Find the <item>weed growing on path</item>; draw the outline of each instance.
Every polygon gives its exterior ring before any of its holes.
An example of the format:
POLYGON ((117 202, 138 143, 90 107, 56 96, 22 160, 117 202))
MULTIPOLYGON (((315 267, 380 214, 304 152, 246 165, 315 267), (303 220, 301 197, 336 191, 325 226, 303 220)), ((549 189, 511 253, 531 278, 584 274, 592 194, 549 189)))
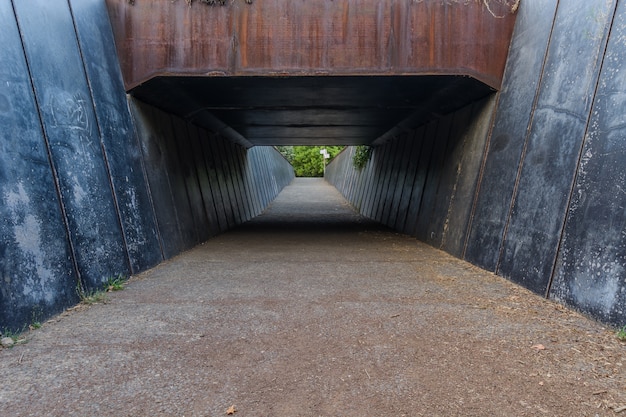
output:
POLYGON ((127 280, 127 279, 124 275, 120 274, 119 273, 117 277, 112 277, 108 278, 105 284, 105 289, 107 292, 123 290, 126 284, 127 280))
POLYGON ((23 344, 27 342, 24 336, 21 335, 22 332, 14 332, 10 330, 5 328, 0 333, 0 347, 7 348, 11 348, 19 344, 23 344))
POLYGON ((103 285, 102 289, 92 290, 87 291, 80 286, 76 288, 82 304, 90 305, 100 303, 106 303, 107 299, 107 293, 109 292, 123 290, 127 281, 127 277, 119 273, 116 277, 109 277, 103 285))
POLYGON ((625 325, 617 331, 616 335, 619 341, 626 342, 626 325, 625 325))

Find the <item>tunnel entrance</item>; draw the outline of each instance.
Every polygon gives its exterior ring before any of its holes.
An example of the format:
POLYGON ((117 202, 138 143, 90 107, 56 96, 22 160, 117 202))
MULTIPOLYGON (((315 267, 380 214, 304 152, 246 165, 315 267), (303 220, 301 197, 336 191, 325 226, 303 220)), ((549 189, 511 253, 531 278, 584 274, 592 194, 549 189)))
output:
MULTIPOLYGON (((327 178, 361 214, 487 269, 506 275, 539 293, 551 293, 612 323, 621 319, 620 246, 610 243, 589 251, 577 225, 585 224, 584 234, 619 224, 621 203, 595 193, 607 186, 603 158, 589 170, 582 166, 587 129, 599 127, 591 137, 610 143, 616 116, 602 119, 603 111, 592 113, 595 90, 622 91, 610 76, 600 77, 602 51, 617 47, 605 42, 611 26, 609 4, 595 21, 586 56, 599 58, 578 72, 577 43, 564 41, 569 31, 555 26, 555 46, 550 46, 555 13, 542 13, 528 6, 523 25, 510 56, 506 89, 500 90, 519 1, 370 1, 292 2, 265 0, 260 4, 234 1, 221 8, 192 2, 106 0, 38 2, 35 8, 14 0, 0 7, 4 43, 0 99, 1 138, 7 145, 2 161, 2 225, 3 277, 7 285, 0 294, 0 312, 6 323, 22 323, 36 313, 46 316, 76 302, 75 287, 97 289, 107 277, 143 271, 257 216, 293 178, 293 170, 271 145, 371 145, 371 159, 361 169, 353 166, 354 147, 348 148, 328 166, 327 178), (558 101, 563 74, 571 78, 585 73, 586 93, 558 101), (605 269, 587 274, 589 267, 567 257, 569 248, 582 260, 607 252, 605 269), (588 219, 584 203, 606 201, 598 206, 608 217, 588 219), (552 111, 590 123, 552 123, 552 111), (571 185, 574 177, 590 173, 595 181, 571 185), (557 47, 570 54, 568 64, 557 62, 561 52, 547 53, 557 47), (543 61, 527 52, 545 50, 543 61), (575 199, 586 194, 598 197, 580 202, 575 199), (571 132, 572 140, 563 140, 562 129, 571 132), (553 66, 567 71, 542 71, 553 66), (527 30, 536 19, 538 30, 527 30)), ((562 9, 584 15, 586 11, 562 2, 562 9)), ((599 232, 593 242, 613 241, 599 232)))
POLYGON ((215 131, 244 146, 293 145, 375 145, 384 143, 399 133, 413 128, 479 100, 492 93, 494 89, 470 77, 452 76, 326 76, 269 77, 265 76, 231 77, 155 77, 130 91, 132 96, 167 112, 181 117, 199 126, 215 131))

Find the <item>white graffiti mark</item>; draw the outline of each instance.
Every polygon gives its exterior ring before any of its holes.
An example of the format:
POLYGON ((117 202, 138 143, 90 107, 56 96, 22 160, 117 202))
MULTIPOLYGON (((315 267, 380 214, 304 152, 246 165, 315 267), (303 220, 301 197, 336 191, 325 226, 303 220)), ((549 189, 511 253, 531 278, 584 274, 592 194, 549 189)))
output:
POLYGON ((90 131, 90 122, 87 107, 87 101, 82 97, 80 93, 71 94, 63 90, 55 90, 49 95, 48 104, 52 119, 53 126, 67 128, 74 130, 90 131))

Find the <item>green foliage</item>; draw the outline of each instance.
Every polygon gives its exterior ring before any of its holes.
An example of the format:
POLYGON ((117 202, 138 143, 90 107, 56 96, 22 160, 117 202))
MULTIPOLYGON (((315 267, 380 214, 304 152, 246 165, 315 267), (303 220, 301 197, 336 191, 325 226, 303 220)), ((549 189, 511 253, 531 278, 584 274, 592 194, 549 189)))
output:
POLYGON ((293 164, 294 156, 294 146, 275 146, 275 149, 283 155, 287 161, 291 164, 293 164))
POLYGON ((127 279, 124 275, 120 274, 116 277, 112 277, 108 278, 105 284, 105 288, 106 292, 123 290, 126 283, 127 279))
POLYGON ((119 274, 115 277, 109 277, 103 285, 102 289, 90 290, 85 290, 80 284, 77 288, 77 292, 83 304, 90 305, 100 303, 107 303, 107 292, 116 291, 124 289, 127 279, 123 274, 119 274))
POLYGON ((369 161, 371 157, 372 151, 372 147, 365 145, 358 145, 356 149, 355 153, 353 157, 353 164, 355 168, 360 169, 364 168, 369 161))
POLYGON ((106 303, 107 299, 105 290, 83 290, 79 289, 78 292, 82 304, 89 305, 101 303, 106 303))
POLYGON ((42 326, 40 319, 43 315, 43 309, 39 306, 35 306, 31 311, 31 324, 28 326, 29 330, 33 330, 41 328, 42 326))
POLYGON ((342 146, 294 146, 293 149, 294 155, 291 163, 294 168, 295 173, 297 177, 322 177, 324 173, 324 164, 328 163, 329 159, 324 159, 320 151, 325 148, 332 160, 344 147, 342 146))
POLYGON ((9 338, 13 341, 13 345, 7 346, 8 347, 14 347, 15 345, 28 343, 23 333, 25 330, 25 328, 22 329, 22 331, 16 332, 13 331, 5 328, 0 333, 0 338, 9 338))
POLYGON ((624 326, 618 330, 616 335, 619 340, 623 342, 626 342, 626 326, 624 326))

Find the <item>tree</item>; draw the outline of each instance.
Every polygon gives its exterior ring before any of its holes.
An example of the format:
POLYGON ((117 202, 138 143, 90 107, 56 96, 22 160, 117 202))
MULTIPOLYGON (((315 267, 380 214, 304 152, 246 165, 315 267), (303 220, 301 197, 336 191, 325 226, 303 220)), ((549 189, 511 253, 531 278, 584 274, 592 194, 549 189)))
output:
POLYGON ((326 149, 331 159, 335 157, 345 147, 341 146, 293 146, 293 159, 292 163, 296 176, 301 177, 322 177, 324 172, 324 165, 329 161, 324 159, 322 153, 321 155, 319 150, 326 149))

